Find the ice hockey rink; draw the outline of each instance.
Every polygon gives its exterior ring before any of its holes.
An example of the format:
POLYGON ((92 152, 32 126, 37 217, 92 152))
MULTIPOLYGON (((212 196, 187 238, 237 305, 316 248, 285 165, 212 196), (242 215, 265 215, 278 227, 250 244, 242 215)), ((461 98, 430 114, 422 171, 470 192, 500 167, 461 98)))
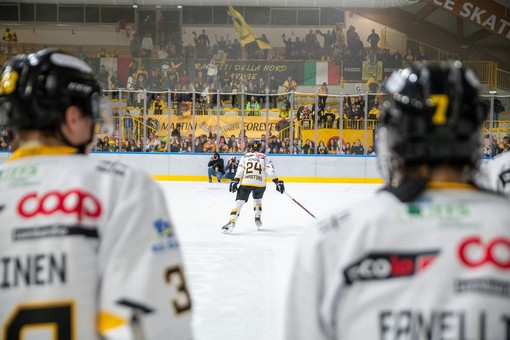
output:
MULTIPOLYGON (((195 340, 276 340, 283 339, 284 306, 289 275, 297 240, 309 228, 313 228, 316 221, 288 197, 276 192, 274 183, 268 183, 264 197, 262 215, 263 227, 259 232, 254 224, 253 204, 251 199, 244 205, 234 231, 230 234, 222 234, 221 227, 227 222, 236 196, 228 191, 228 183, 186 182, 158 182, 165 193, 181 244, 189 287, 193 301, 194 316, 193 325, 195 340)), ((332 184, 286 183, 286 191, 319 219, 336 209, 345 209, 372 195, 381 186, 376 184, 332 184)))

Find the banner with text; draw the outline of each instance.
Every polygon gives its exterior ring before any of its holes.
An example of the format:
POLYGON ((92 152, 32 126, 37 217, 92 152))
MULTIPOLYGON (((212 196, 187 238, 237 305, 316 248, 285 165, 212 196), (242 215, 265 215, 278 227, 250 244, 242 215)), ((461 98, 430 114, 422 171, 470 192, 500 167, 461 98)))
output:
MULTIPOLYGON (((342 74, 344 81, 367 81, 375 72, 379 81, 401 67, 393 61, 378 61, 374 63, 360 60, 343 62, 342 71, 339 65, 332 62, 277 61, 227 60, 223 63, 217 64, 219 78, 223 77, 225 70, 231 80, 235 75, 245 76, 257 85, 259 78, 263 78, 267 87, 270 78, 274 75, 277 82, 281 87, 289 75, 300 85, 322 85, 323 81, 330 85, 338 85, 342 74)), ((208 61, 195 59, 181 60, 159 59, 105 58, 89 58, 93 67, 98 71, 100 65, 104 65, 110 77, 116 70, 120 79, 121 87, 125 87, 130 71, 134 70, 149 77, 153 70, 160 69, 163 75, 173 66, 181 76, 185 69, 189 72, 192 83, 200 71, 206 77, 208 61)))
MULTIPOLYGON (((242 117, 234 116, 220 116, 218 126, 218 116, 195 116, 195 137, 204 134, 215 133, 219 136, 223 135, 227 138, 233 135, 239 137, 241 133, 242 121, 242 117)), ((266 117, 244 117, 244 129, 248 138, 260 138, 262 134, 266 133, 266 117)), ((192 117, 188 115, 182 116, 171 116, 170 127, 170 131, 175 129, 177 122, 181 124, 180 136, 188 136, 192 134, 192 117)), ((155 129, 158 136, 162 137, 168 135, 168 115, 148 115, 148 120, 155 129)), ((276 123, 281 119, 278 117, 268 117, 267 130, 272 132, 273 134, 277 134, 276 127, 276 123)))

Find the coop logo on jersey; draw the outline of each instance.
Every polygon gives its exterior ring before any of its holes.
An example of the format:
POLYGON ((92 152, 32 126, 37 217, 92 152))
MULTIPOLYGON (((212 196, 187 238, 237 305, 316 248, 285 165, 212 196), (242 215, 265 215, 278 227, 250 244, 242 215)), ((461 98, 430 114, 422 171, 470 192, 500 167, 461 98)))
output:
POLYGON ((30 218, 41 215, 51 215, 59 213, 69 215, 76 215, 78 222, 81 222, 85 218, 96 219, 100 217, 102 210, 102 206, 98 199, 89 193, 78 189, 72 189, 64 192, 56 190, 41 194, 34 192, 28 194, 21 199, 17 206, 18 213, 23 217, 30 218))
POLYGON ((401 277, 406 277, 413 276, 426 269, 434 260, 439 255, 439 250, 435 250, 418 253, 370 253, 363 258, 347 267, 343 272, 347 284, 349 285, 357 281, 362 281, 383 280, 401 277))
POLYGON ((472 236, 462 240, 458 248, 458 256, 461 263, 470 268, 476 268, 487 265, 493 266, 502 270, 510 270, 510 239, 502 236, 490 238, 483 240, 478 236, 472 236))
POLYGON ((154 252, 160 252, 164 251, 168 249, 179 248, 179 246, 174 230, 173 226, 167 221, 161 219, 157 219, 153 224, 158 236, 158 241, 151 245, 154 252))

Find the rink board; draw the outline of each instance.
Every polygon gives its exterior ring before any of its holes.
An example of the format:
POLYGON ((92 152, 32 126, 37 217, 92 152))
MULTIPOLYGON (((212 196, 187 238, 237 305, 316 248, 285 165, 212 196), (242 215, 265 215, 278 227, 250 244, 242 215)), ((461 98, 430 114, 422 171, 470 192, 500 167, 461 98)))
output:
MULTIPOLYGON (((382 183, 377 168, 377 160, 375 156, 351 156, 329 155, 314 156, 304 155, 271 155, 277 174, 282 179, 290 182, 313 183, 382 183)), ((142 168, 157 180, 162 181, 207 181, 207 164, 212 154, 180 154, 148 153, 144 154, 136 153, 93 153, 92 157, 101 159, 116 160, 137 167, 142 168)), ((222 154, 225 164, 234 155, 238 160, 242 155, 222 154)))
MULTIPOLYGON (((270 155, 277 173, 280 178, 289 182, 308 183, 382 183, 377 168, 377 160, 375 156, 359 156, 325 155, 318 156, 308 155, 270 155)), ((207 181, 207 164, 212 154, 192 153, 173 154, 163 153, 135 153, 95 152, 89 156, 93 158, 114 161, 118 161, 144 170, 159 181, 207 181)), ((226 164, 230 158, 234 156, 239 159, 242 155, 221 154, 226 164)), ((0 163, 8 158, 9 153, 0 151, 0 163)))

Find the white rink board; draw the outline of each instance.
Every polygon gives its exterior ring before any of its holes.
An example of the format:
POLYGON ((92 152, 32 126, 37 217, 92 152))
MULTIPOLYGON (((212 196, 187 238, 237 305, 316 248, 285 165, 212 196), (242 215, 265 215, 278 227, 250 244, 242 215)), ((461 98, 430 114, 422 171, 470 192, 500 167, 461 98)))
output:
MULTIPOLYGON (((321 178, 339 178, 338 182, 348 182, 348 179, 357 179, 360 183, 367 179, 380 179, 376 156, 352 156, 330 155, 323 156, 285 155, 270 155, 278 174, 282 177, 316 177, 319 183, 321 178)), ((207 176, 207 163, 212 155, 208 154, 176 154, 154 153, 121 153, 95 152, 89 156, 93 158, 117 161, 142 169, 151 175, 176 176, 207 176)), ((10 152, 0 152, 0 163, 2 163, 10 156, 10 152)), ((233 154, 222 154, 225 164, 233 154)), ((241 155, 234 155, 239 159, 241 155)), ((482 163, 488 159, 482 159, 482 163)), ((304 182, 315 182, 313 180, 304 182)))
MULTIPOLYGON (((314 156, 292 155, 270 155, 277 171, 282 177, 323 177, 330 178, 334 177, 343 178, 364 179, 379 178, 377 167, 377 161, 375 156, 344 156, 336 155, 314 156)), ((103 159, 117 160, 129 165, 143 169, 151 175, 186 176, 207 176, 207 164, 212 154, 191 154, 139 153, 92 153, 91 157, 103 159)), ((233 154, 222 154, 221 156, 226 163, 233 154)), ((234 155, 239 159, 241 155, 234 155)))

